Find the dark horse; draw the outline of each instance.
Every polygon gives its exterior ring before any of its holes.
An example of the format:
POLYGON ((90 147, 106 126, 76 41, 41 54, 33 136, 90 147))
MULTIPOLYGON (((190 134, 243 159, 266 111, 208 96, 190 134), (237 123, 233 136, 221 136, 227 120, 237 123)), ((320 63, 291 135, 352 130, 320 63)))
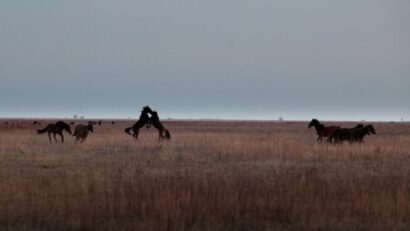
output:
POLYGON ((146 125, 148 128, 150 125, 150 120, 149 113, 152 113, 152 110, 148 107, 150 106, 145 106, 141 112, 139 120, 131 127, 126 128, 124 131, 128 134, 133 136, 134 139, 137 139, 138 137, 139 132, 140 128, 141 128, 146 125), (133 135, 131 132, 132 129, 133 133, 133 135))
POLYGON ((85 141, 89 133, 89 132, 93 132, 93 125, 94 124, 90 123, 87 125, 82 125, 80 124, 75 127, 75 131, 73 135, 73 136, 77 137, 76 138, 75 142, 77 143, 79 140, 81 143, 85 141))
POLYGON ((371 124, 364 126, 360 124, 356 126, 356 127, 348 129, 340 129, 335 131, 329 139, 330 143, 333 140, 334 143, 344 143, 342 142, 347 141, 350 143, 356 142, 361 143, 365 142, 363 140, 366 135, 376 134, 376 132, 374 128, 371 124))
POLYGON ((171 137, 170 133, 163 125, 160 121, 158 114, 156 111, 152 111, 151 114, 150 121, 152 125, 153 126, 158 130, 159 134, 159 141, 163 140, 164 138, 169 140, 171 137))
POLYGON ((57 142, 58 142, 56 138, 56 134, 59 134, 61 137, 61 142, 64 142, 63 130, 65 130, 70 134, 71 134, 71 130, 70 125, 62 121, 58 121, 57 123, 48 125, 43 129, 41 129, 37 130, 37 133, 40 134, 47 132, 48 132, 49 140, 51 144, 51 133, 53 133, 54 140, 57 142))
POLYGON ((363 128, 364 126, 363 124, 359 124, 352 128, 340 128, 336 129, 331 135, 330 134, 327 141, 331 143, 339 143, 349 139, 353 130, 359 128, 363 128))
POLYGON ((354 142, 364 142, 363 139, 366 135, 371 135, 371 134, 375 135, 376 133, 374 127, 370 124, 360 128, 356 128, 352 133, 351 140, 354 142))
POLYGON ((327 137, 331 135, 335 130, 340 128, 341 127, 333 126, 329 126, 327 127, 322 124, 316 119, 311 119, 313 120, 309 123, 308 128, 311 128, 313 125, 315 128, 318 136, 317 141, 322 141, 323 136, 324 137, 327 137))

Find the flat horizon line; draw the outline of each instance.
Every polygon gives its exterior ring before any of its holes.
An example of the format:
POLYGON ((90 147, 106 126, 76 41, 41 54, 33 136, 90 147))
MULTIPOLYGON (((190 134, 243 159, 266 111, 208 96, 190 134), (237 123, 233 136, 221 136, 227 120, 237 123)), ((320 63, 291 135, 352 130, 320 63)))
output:
MULTIPOLYGON (((283 119, 284 120, 272 119, 246 119, 224 118, 165 118, 161 121, 184 122, 275 122, 279 123, 292 122, 307 122, 312 119, 293 119, 289 120, 283 119)), ((105 117, 76 118, 60 117, 0 117, 0 120, 4 121, 5 120, 60 120, 83 121, 92 120, 113 121, 135 121, 139 118, 127 118, 105 117)), ((327 119, 325 120, 319 120, 325 122, 372 122, 376 123, 391 122, 395 122, 406 123, 410 122, 406 120, 343 120, 327 119)))

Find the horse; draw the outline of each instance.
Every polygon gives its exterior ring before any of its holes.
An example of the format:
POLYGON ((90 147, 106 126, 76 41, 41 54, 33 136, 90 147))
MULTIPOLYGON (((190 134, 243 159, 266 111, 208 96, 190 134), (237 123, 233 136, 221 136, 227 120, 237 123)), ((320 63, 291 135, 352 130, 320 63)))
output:
POLYGON ((66 131, 70 134, 71 134, 71 130, 70 125, 62 121, 58 121, 57 123, 53 124, 49 124, 43 129, 41 129, 37 130, 37 133, 40 134, 47 132, 48 132, 49 140, 51 144, 51 134, 52 132, 55 142, 58 142, 56 138, 56 134, 59 134, 61 137, 61 141, 63 144, 64 140, 63 132, 64 130, 66 131))
POLYGON ((357 128, 352 131, 350 139, 350 142, 357 142, 362 143, 365 141, 363 140, 366 135, 371 135, 371 134, 375 135, 376 133, 374 127, 370 124, 361 128, 357 128))
POLYGON ((329 126, 327 127, 322 124, 316 119, 311 119, 313 120, 309 123, 308 128, 311 128, 313 125, 315 128, 318 136, 317 141, 320 142, 321 142, 323 137, 327 137, 331 135, 335 130, 341 128, 337 126, 329 126))
POLYGON ((152 110, 148 107, 150 106, 145 106, 141 112, 139 119, 132 127, 129 127, 124 130, 126 134, 132 135, 134 139, 138 139, 139 130, 144 126, 150 126, 150 120, 149 113, 152 113, 152 110), (131 129, 133 131, 133 135, 131 132, 131 129))
POLYGON ((93 124, 91 123, 87 124, 89 125, 84 125, 80 124, 75 127, 75 131, 73 135, 73 136, 77 137, 76 138, 75 142, 77 143, 79 140, 81 143, 85 141, 89 133, 89 132, 93 132, 93 124))
POLYGON ((160 121, 158 114, 156 111, 152 111, 151 114, 150 121, 152 125, 153 126, 158 130, 159 134, 159 141, 162 141, 164 138, 168 140, 171 138, 170 132, 166 129, 160 121))
POLYGON ((340 143, 344 141, 345 140, 349 140, 354 129, 361 128, 365 127, 364 126, 363 124, 359 124, 352 128, 339 128, 334 131, 330 136, 329 134, 328 141, 330 143, 340 143))
POLYGON ((366 135, 376 134, 376 132, 374 128, 371 124, 364 126, 360 124, 356 126, 356 127, 348 129, 342 129, 335 131, 334 135, 332 134, 333 140, 334 138, 333 142, 338 143, 342 143, 345 141, 349 141, 347 142, 351 143, 355 142, 362 143, 365 141, 363 140, 366 135))

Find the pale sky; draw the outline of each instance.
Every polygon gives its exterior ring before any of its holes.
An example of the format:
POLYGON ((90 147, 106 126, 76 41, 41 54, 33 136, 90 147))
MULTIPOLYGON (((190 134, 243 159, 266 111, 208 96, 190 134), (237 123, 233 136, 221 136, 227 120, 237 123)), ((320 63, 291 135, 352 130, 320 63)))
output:
POLYGON ((324 120, 410 120, 410 0, 349 0, 343 1, 321 0, 254 0, 118 0, 114 1, 94 0, 57 1, 53 0, 1 0, 0 8, 0 117, 71 117, 75 115, 100 118, 107 117, 126 118, 137 117, 142 106, 149 105, 163 118, 277 119, 310 119, 314 117, 324 120))

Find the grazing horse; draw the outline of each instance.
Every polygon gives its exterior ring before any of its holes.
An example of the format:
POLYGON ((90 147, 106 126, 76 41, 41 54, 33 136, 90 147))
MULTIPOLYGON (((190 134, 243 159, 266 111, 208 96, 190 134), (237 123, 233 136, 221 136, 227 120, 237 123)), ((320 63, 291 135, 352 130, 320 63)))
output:
POLYGON ((80 124, 75 127, 75 131, 73 135, 73 136, 77 137, 76 138, 75 142, 77 143, 79 140, 81 143, 85 141, 89 133, 89 132, 93 132, 93 124, 91 123, 87 124, 89 125, 84 125, 80 124))
POLYGON ((134 139, 137 139, 138 137, 139 132, 140 128, 141 128, 146 125, 147 127, 150 126, 150 120, 149 113, 152 113, 152 110, 147 106, 145 106, 141 112, 139 120, 131 127, 129 127, 124 130, 126 134, 132 135, 134 139), (131 129, 133 132, 133 134, 131 134, 131 129))
POLYGON ((364 126, 363 124, 359 124, 352 128, 339 128, 334 131, 328 138, 328 142, 333 143, 340 143, 344 141, 345 140, 349 140, 353 131, 358 128, 363 128, 364 126))
POLYGON ((164 138, 169 140, 171 137, 170 133, 163 125, 160 121, 158 114, 156 111, 152 111, 151 114, 150 120, 152 125, 153 126, 158 130, 159 134, 159 141, 163 140, 164 138))
POLYGON ((56 138, 56 134, 59 134, 61 137, 61 142, 63 143, 64 141, 63 130, 67 131, 70 135, 71 134, 71 130, 70 125, 62 121, 58 121, 57 123, 48 125, 43 129, 41 129, 37 130, 37 133, 40 134, 47 132, 48 132, 49 140, 51 144, 51 133, 53 133, 54 140, 57 142, 58 142, 56 138))
POLYGON ((317 141, 321 142, 323 137, 327 137, 331 135, 335 130, 341 128, 337 126, 329 126, 327 127, 322 124, 316 119, 311 119, 313 120, 309 123, 308 128, 311 128, 313 125, 315 128, 318 136, 317 141))

